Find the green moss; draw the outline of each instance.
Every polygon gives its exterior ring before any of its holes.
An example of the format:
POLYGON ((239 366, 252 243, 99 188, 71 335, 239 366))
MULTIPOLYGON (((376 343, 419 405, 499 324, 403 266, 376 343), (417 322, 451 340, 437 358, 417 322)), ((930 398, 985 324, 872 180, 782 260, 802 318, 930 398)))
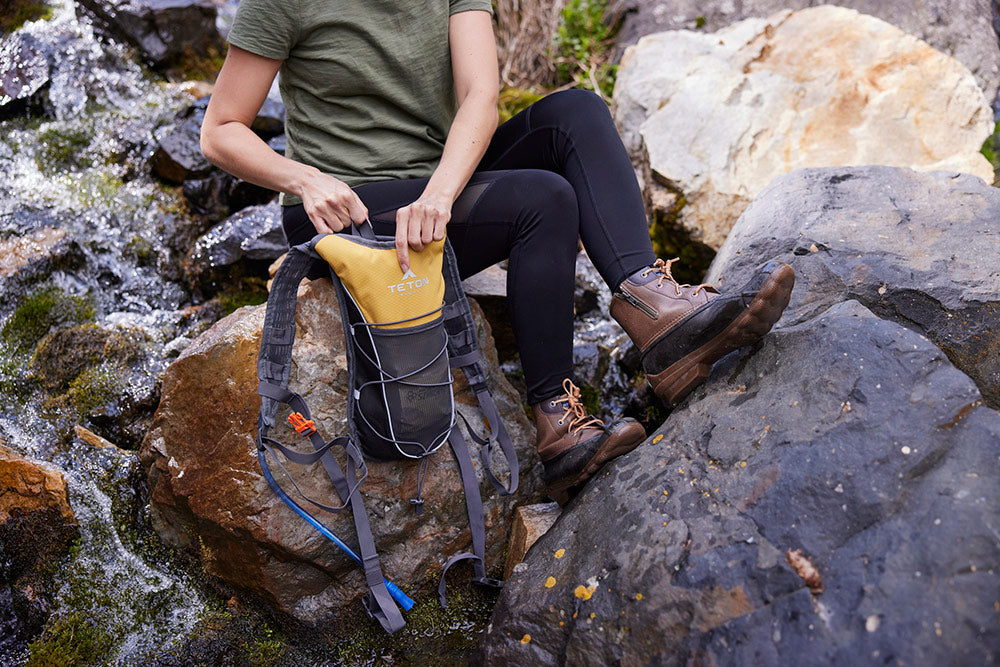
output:
POLYGON ((55 667, 106 664, 108 654, 114 643, 112 635, 101 627, 100 623, 80 612, 74 612, 49 621, 40 637, 29 645, 30 654, 27 663, 27 667, 55 667))
POLYGON ((156 256, 156 248, 151 242, 135 234, 126 246, 126 252, 132 256, 140 266, 150 266, 155 262, 156 256))
POLYGON ((580 386, 581 398, 586 412, 590 415, 600 415, 603 411, 600 404, 600 391, 592 386, 584 384, 580 386))
POLYGON ((261 278, 248 277, 233 286, 229 286, 220 293, 217 298, 225 315, 230 314, 241 307, 251 305, 258 305, 266 302, 268 293, 265 280, 261 278))
POLYGON ((35 21, 40 19, 49 20, 53 15, 53 10, 44 3, 33 0, 7 0, 0 9, 0 33, 11 33, 15 31, 28 21, 35 21))
POLYGON ((543 96, 532 91, 511 87, 504 86, 499 93, 498 107, 499 119, 501 123, 505 122, 521 111, 540 99, 543 96))
POLYGON ((102 364, 82 371, 70 384, 68 391, 65 396, 79 418, 83 418, 114 399, 119 389, 123 385, 119 370, 108 365, 102 364))
POLYGON ((103 169, 93 169, 74 174, 75 182, 75 193, 77 201, 85 208, 106 206, 109 201, 114 201, 119 190, 125 183, 110 171, 103 169))
POLYGON ((48 286, 26 296, 0 331, 0 338, 17 351, 23 351, 32 347, 47 333, 55 327, 77 324, 93 321, 96 315, 93 303, 87 298, 67 295, 55 286, 48 286))
POLYGON ((90 167, 94 164, 91 158, 83 154, 90 144, 91 140, 90 134, 81 129, 60 129, 50 127, 40 132, 37 136, 38 147, 35 156, 35 160, 39 170, 44 174, 52 176, 60 172, 74 171, 90 167))
POLYGON ((982 147, 981 152, 991 164, 993 167, 995 175, 993 185, 1000 186, 1000 122, 997 122, 994 129, 994 133, 985 141, 982 147))
POLYGON ((170 69, 168 73, 171 77, 183 80, 201 80, 214 82, 225 60, 225 51, 211 45, 205 52, 199 53, 188 47, 184 48, 182 55, 170 69))
POLYGON ((700 29, 705 26, 707 21, 705 16, 697 16, 695 22, 696 28, 700 29))
POLYGON ((715 256, 715 251, 702 243, 691 239, 690 235, 678 222, 686 201, 682 192, 675 191, 676 197, 675 203, 672 209, 655 211, 649 230, 655 256, 667 259, 677 257, 681 260, 672 267, 671 273, 679 283, 696 284, 700 283, 715 256))
POLYGON ((371 664, 388 659, 390 664, 441 665, 466 665, 491 615, 497 596, 497 591, 457 583, 449 587, 448 607, 442 610, 435 595, 419 601, 410 611, 405 613, 406 627, 393 635, 388 635, 374 622, 370 621, 343 640, 334 643, 333 650, 340 664, 371 664))

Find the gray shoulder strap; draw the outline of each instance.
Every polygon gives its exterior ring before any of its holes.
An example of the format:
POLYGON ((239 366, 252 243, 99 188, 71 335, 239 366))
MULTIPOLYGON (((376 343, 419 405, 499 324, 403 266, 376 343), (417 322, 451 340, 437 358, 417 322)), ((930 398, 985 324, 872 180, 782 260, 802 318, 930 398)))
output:
POLYGON ((461 368, 475 394, 489 426, 490 432, 488 438, 481 438, 470 429, 470 435, 481 446, 480 455, 486 476, 501 495, 508 495, 516 492, 519 482, 519 465, 513 444, 500 416, 488 387, 476 336, 475 328, 467 298, 462 287, 456 259, 450 243, 445 243, 443 269, 445 281, 445 303, 443 315, 449 339, 448 344, 449 360, 452 367, 461 368), (505 486, 497 479, 492 470, 492 444, 494 440, 499 444, 509 471, 509 484, 505 486))

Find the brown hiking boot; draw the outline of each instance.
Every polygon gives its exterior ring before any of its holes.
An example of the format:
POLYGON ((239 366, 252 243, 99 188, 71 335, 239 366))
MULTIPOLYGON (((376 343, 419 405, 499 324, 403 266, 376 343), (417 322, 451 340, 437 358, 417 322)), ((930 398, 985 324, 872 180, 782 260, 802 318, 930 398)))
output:
POLYGON ((574 488, 583 484, 608 461, 632 450, 645 440, 645 431, 639 423, 629 418, 620 418, 606 425, 599 418, 588 416, 580 399, 580 390, 567 378, 562 385, 566 393, 533 406, 537 430, 536 448, 544 467, 544 479, 549 496, 561 504, 568 502, 574 488))
POLYGON ((710 285, 689 286, 677 283, 669 271, 676 258, 665 262, 658 258, 655 264, 626 278, 613 295, 610 313, 621 325, 639 349, 647 378, 656 395, 669 404, 675 404, 708 378, 712 364, 731 351, 759 340, 770 330, 788 304, 794 281, 794 271, 789 265, 778 262, 768 262, 738 291, 722 293, 710 285))

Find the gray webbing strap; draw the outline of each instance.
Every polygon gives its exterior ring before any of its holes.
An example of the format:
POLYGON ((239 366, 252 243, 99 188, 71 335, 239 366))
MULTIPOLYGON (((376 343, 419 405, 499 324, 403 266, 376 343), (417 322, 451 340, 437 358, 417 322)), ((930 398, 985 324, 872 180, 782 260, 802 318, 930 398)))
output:
MULTIPOLYGON (((290 249, 275 276, 269 293, 258 363, 258 377, 261 382, 286 389, 290 371, 295 329, 294 317, 297 301, 297 290, 300 282, 306 275, 316 256, 309 248, 309 244, 301 244, 290 249)), ((261 407, 261 417, 266 427, 273 428, 275 424, 274 420, 278 407, 278 401, 268 396, 262 396, 261 407)))
POLYGON ((445 280, 445 305, 443 312, 446 329, 449 335, 449 361, 452 366, 461 368, 474 392, 489 425, 490 437, 484 440, 475 435, 470 427, 470 434, 482 445, 480 455, 486 476, 501 496, 515 493, 519 484, 519 465, 513 444, 500 416, 486 382, 486 376, 482 366, 482 360, 475 334, 475 325, 461 281, 454 252, 447 241, 444 248, 443 272, 445 280), (494 439, 499 443, 510 474, 510 485, 503 485, 492 472, 492 443, 494 439))
POLYGON ((485 565, 485 517, 478 482, 473 464, 468 452, 468 446, 457 424, 449 436, 449 442, 458 464, 464 491, 472 541, 472 553, 465 552, 454 555, 446 562, 441 575, 438 588, 439 600, 442 607, 446 606, 446 575, 451 566, 462 560, 472 560, 474 572, 473 581, 478 584, 495 587, 501 587, 503 582, 486 576, 485 565))

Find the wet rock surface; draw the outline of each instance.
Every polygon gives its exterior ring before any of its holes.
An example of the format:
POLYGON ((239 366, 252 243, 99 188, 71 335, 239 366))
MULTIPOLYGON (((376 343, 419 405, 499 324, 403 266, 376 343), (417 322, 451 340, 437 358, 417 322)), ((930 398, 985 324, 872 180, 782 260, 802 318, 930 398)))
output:
POLYGON ((718 250, 734 222, 757 194, 776 176, 804 167, 868 164, 885 164, 925 170, 945 169, 974 174, 992 183, 994 170, 979 150, 994 128, 988 101, 971 73, 959 62, 879 19, 830 5, 791 12, 780 12, 765 19, 749 19, 713 33, 678 31, 649 35, 625 52, 615 88, 615 117, 634 162, 649 172, 644 183, 656 217, 675 229, 675 235, 718 250))
POLYGON ((224 45, 216 27, 216 3, 204 0, 80 0, 80 4, 107 33, 138 48, 149 64, 159 67, 167 67, 178 64, 184 59, 213 50, 218 53, 224 51, 224 45))
POLYGON ((281 207, 276 201, 272 203, 245 208, 211 229, 196 241, 188 256, 188 273, 195 281, 203 279, 243 259, 270 262, 284 254, 288 249, 281 223, 281 207))
POLYGON ((565 510, 554 527, 535 545, 503 591, 479 657, 487 664, 675 664, 693 661, 715 664, 778 663, 812 664, 889 662, 918 663, 990 663, 1000 654, 1000 633, 994 621, 1000 556, 995 527, 1000 519, 1000 415, 983 405, 977 387, 925 337, 876 317, 856 301, 845 301, 802 323, 773 331, 757 349, 730 355, 717 365, 710 380, 675 411, 645 445, 609 465, 565 510), (804 577, 809 567, 789 564, 787 552, 797 550, 818 573, 823 591, 814 595, 804 577))
POLYGON ((944 172, 923 173, 888 167, 855 167, 802 170, 776 179, 749 207, 723 245, 706 280, 737 286, 756 269, 757 262, 772 258, 791 263, 800 277, 782 321, 788 324, 804 321, 841 300, 856 299, 883 318, 893 320, 928 337, 946 353, 953 364, 973 378, 989 405, 1000 410, 1000 266, 993 260, 1000 255, 1000 191, 971 176, 944 172))
POLYGON ((4 37, 0 45, 0 117, 20 113, 39 103, 38 94, 49 82, 50 69, 43 45, 31 35, 20 33, 4 37))
MULTIPOLYGON (((327 627, 335 618, 358 613, 357 600, 364 591, 361 572, 275 496, 259 472, 254 441, 258 410, 256 363, 264 306, 240 309, 197 339, 168 370, 164 378, 163 399, 140 455, 149 470, 153 523, 163 539, 197 555, 208 572, 242 589, 254 592, 284 612, 309 623, 327 627)), ((417 518, 408 501, 416 492, 418 466, 395 463, 369 464, 369 477, 362 488, 386 576, 418 596, 428 593, 445 557, 467 548, 468 532, 460 481, 450 454, 444 451, 432 458, 424 486, 425 513, 417 518)), ((326 280, 317 280, 300 290, 297 314, 297 336, 290 385, 306 397, 320 431, 330 437, 346 430, 344 415, 347 378, 342 334, 333 292, 326 280)), ((520 401, 498 371, 495 353, 485 344, 495 397, 522 460, 521 489, 516 499, 499 499, 488 484, 482 486, 487 516, 488 568, 500 567, 513 504, 539 500, 540 470, 533 453, 534 434, 520 401)), ((335 502, 335 495, 325 475, 313 470, 292 470, 296 481, 307 495, 335 502)), ((482 428, 483 420, 458 373, 458 408, 476 428, 482 428)), ((353 523, 347 516, 323 516, 333 531, 353 541, 353 523)), ((276 436, 289 444, 298 441, 293 431, 283 426, 276 436)))
POLYGON ((65 553, 72 540, 78 537, 77 521, 69 504, 66 484, 61 473, 45 464, 27 459, 0 444, 0 631, 0 659, 7 659, 23 650, 27 642, 39 632, 52 611, 51 593, 54 583, 53 576, 54 566, 65 553))
POLYGON ((200 134, 206 102, 194 105, 186 110, 167 133, 160 139, 158 147, 151 160, 151 166, 154 173, 167 182, 178 185, 189 179, 195 179, 207 176, 213 167, 203 155, 200 148, 200 134))

